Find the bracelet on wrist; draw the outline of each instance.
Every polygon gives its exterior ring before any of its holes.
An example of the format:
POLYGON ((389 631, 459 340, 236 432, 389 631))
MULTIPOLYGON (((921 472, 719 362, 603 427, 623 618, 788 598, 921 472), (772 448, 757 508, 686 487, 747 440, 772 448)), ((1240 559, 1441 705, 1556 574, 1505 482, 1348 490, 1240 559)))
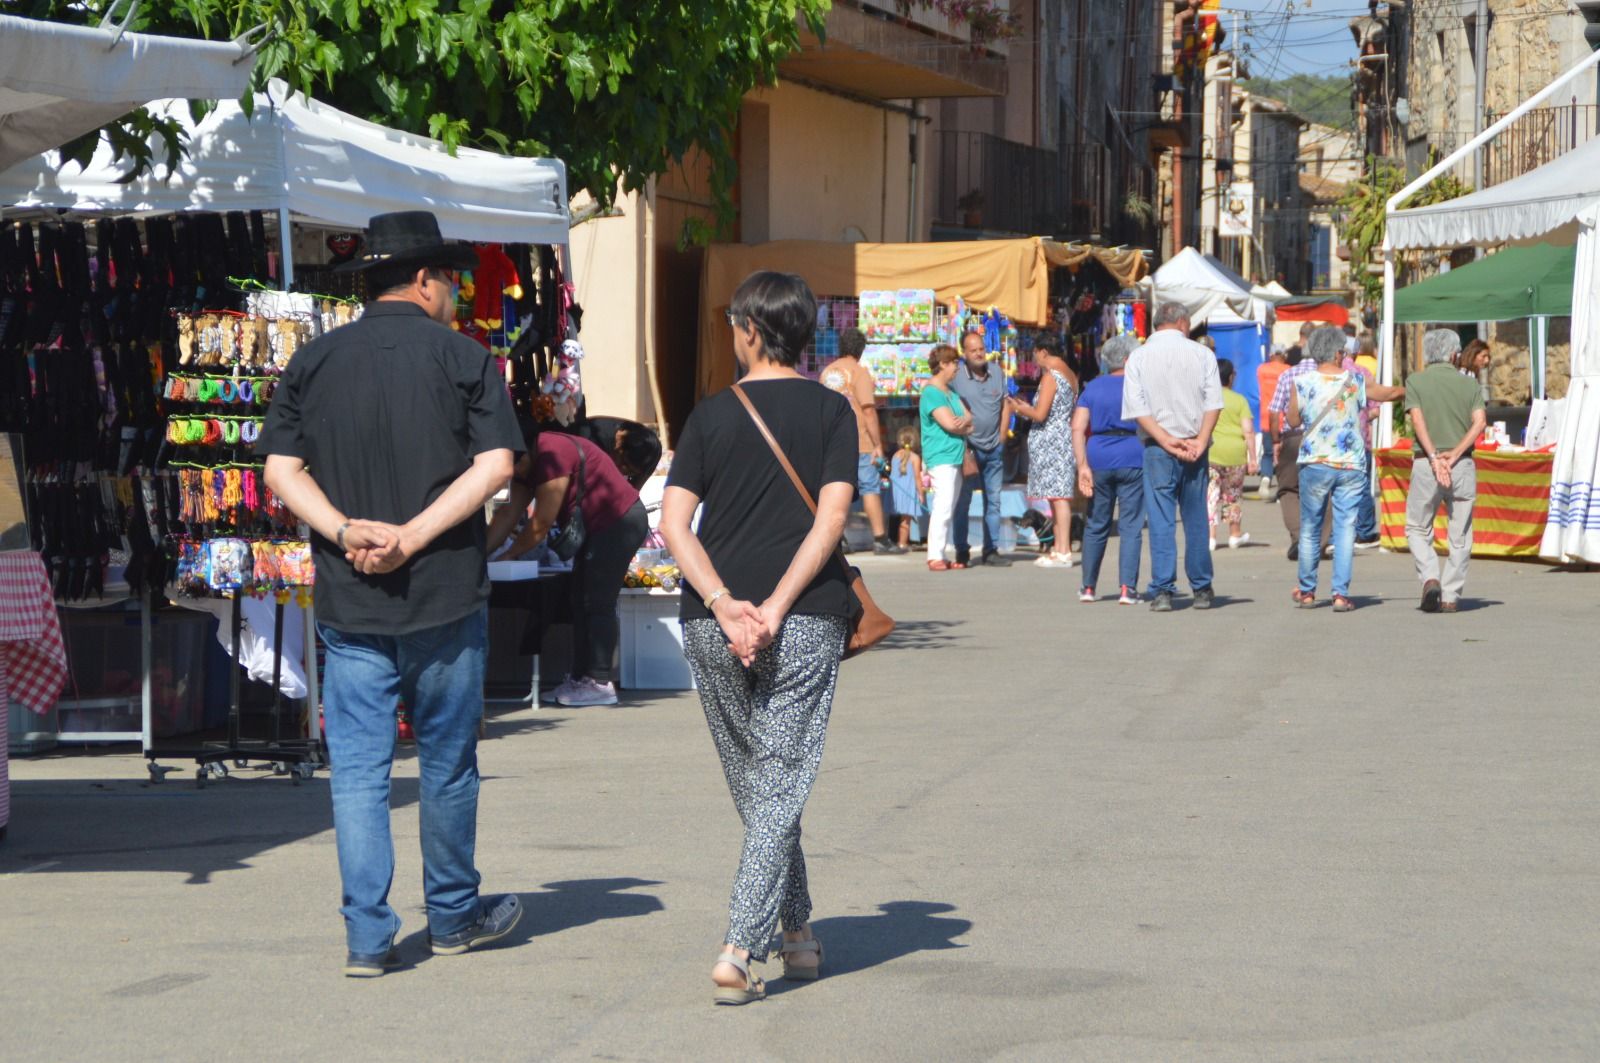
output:
POLYGON ((337 530, 335 538, 338 546, 341 550, 347 549, 344 541, 346 532, 353 522, 348 520, 341 524, 337 530))
POLYGON ((731 597, 731 590, 725 586, 722 586, 710 593, 703 601, 708 612, 714 612, 714 605, 720 599, 726 597, 731 597))

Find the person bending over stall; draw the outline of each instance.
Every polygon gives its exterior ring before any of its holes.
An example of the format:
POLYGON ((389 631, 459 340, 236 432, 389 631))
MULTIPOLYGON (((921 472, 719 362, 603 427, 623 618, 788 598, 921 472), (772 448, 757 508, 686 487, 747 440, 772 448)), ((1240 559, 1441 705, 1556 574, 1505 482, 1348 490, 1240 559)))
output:
POLYGON ((488 541, 492 550, 511 539, 504 556, 517 557, 543 544, 553 527, 568 528, 577 512, 585 535, 572 564, 573 662, 570 674, 546 699, 567 707, 617 704, 613 672, 621 633, 616 609, 628 567, 650 530, 639 494, 604 451, 589 440, 561 432, 547 431, 530 440, 529 452, 517 463, 510 490, 510 503, 498 511, 490 523, 488 541))

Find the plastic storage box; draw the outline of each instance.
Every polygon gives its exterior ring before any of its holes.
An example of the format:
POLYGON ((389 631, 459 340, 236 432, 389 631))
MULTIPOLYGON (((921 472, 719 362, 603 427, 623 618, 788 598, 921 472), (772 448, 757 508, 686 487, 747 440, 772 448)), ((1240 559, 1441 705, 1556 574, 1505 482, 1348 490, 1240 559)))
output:
POLYGON ((621 660, 621 685, 628 689, 665 690, 695 690, 695 683, 684 654, 682 629, 679 618, 680 594, 629 588, 623 590, 619 599, 621 630, 619 653, 621 660))
MULTIPOLYGON (((72 741, 75 734, 132 733, 140 732, 141 658, 141 630, 138 612, 62 610, 61 617, 71 675, 56 708, 61 741, 72 741)), ((207 613, 160 610, 152 617, 152 730, 156 737, 193 733, 201 729, 205 686, 205 643, 209 627, 207 613)))

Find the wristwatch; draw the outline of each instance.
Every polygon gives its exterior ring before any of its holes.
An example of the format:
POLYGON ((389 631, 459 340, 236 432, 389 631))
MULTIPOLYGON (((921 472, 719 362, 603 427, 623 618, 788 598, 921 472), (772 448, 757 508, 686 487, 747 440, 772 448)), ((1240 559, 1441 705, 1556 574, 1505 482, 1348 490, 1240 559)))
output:
POLYGON ((709 612, 713 610, 714 604, 718 599, 731 595, 731 590, 725 586, 722 586, 710 593, 703 601, 705 607, 709 612))

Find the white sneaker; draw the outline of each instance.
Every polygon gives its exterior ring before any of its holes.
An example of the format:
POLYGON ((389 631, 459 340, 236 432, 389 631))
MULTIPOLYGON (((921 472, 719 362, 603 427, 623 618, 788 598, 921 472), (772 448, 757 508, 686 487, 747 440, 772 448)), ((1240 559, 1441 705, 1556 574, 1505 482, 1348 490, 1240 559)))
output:
POLYGON ((568 696, 574 692, 574 678, 569 674, 553 689, 542 694, 540 701, 544 704, 558 704, 563 696, 568 696))
POLYGON ((1237 549, 1246 544, 1250 541, 1250 535, 1247 531, 1237 536, 1230 536, 1228 542, 1229 549, 1237 549))
POLYGON ((1136 590, 1125 585, 1120 588, 1119 604, 1124 605, 1137 605, 1140 599, 1136 590))
POLYGON ((586 676, 573 680, 573 689, 559 698, 559 704, 565 707, 580 707, 616 705, 618 701, 614 685, 610 683, 600 684, 586 676))
POLYGON ((1065 555, 1053 552, 1034 560, 1034 566, 1044 568, 1054 568, 1071 569, 1073 562, 1070 554, 1065 555))
POLYGON ((1083 588, 1080 592, 1078 600, 1085 603, 1092 603, 1098 600, 1093 588, 1083 588))
POLYGON ((1210 551, 1215 551, 1217 544, 1216 539, 1212 538, 1209 541, 1209 545, 1208 547, 1210 551))

